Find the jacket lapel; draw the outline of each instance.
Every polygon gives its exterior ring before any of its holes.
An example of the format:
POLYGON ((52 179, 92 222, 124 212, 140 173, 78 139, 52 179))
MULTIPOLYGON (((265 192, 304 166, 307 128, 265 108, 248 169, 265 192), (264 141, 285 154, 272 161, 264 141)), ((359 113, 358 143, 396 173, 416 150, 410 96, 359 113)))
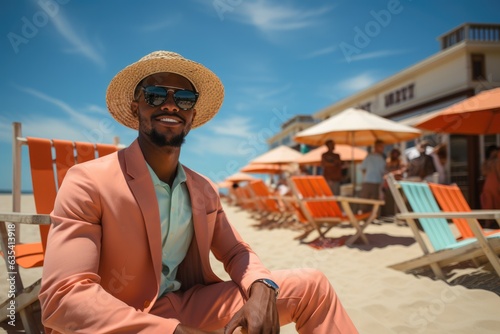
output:
POLYGON ((210 248, 208 242, 211 238, 209 235, 209 231, 206 219, 206 213, 205 200, 203 196, 203 190, 198 188, 201 186, 193 179, 192 171, 188 169, 183 166, 186 174, 186 184, 189 192, 191 203, 193 219, 194 231, 197 238, 198 247, 200 255, 207 252, 210 248))
POLYGON ((136 139, 128 148, 124 149, 124 155, 126 171, 130 178, 127 179, 128 184, 137 202, 142 213, 148 238, 155 276, 159 283, 162 263, 161 256, 162 252, 161 247, 161 232, 159 212, 155 190, 145 160, 136 139))
POLYGON ((211 244, 213 238, 214 226, 214 222, 207 219, 207 202, 212 193, 208 193, 213 189, 204 189, 204 186, 208 186, 207 182, 202 183, 196 180, 194 172, 183 166, 186 173, 186 183, 189 191, 191 202, 193 218, 194 233, 201 262, 202 269, 206 279, 212 280, 214 275, 211 269, 209 256, 211 244))

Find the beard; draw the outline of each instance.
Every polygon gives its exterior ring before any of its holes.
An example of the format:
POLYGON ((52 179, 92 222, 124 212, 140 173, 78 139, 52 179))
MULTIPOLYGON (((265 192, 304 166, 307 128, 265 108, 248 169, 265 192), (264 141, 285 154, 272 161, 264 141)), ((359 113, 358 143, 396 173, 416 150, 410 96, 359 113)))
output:
POLYGON ((185 141, 186 134, 187 133, 183 132, 170 138, 165 137, 167 136, 162 135, 156 131, 156 129, 152 128, 150 134, 149 134, 151 141, 155 144, 160 147, 167 147, 165 146, 174 147, 181 147, 181 146, 185 141))

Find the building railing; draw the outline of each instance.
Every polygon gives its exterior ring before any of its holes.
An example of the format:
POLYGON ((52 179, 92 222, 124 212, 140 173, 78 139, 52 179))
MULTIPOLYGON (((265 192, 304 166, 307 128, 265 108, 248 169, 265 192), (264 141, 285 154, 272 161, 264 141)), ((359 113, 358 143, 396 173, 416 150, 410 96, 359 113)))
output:
POLYGON ((296 123, 308 123, 312 124, 316 122, 316 120, 310 115, 297 115, 288 120, 281 125, 281 128, 284 129, 296 123))
POLYGON ((500 42, 500 24, 464 24, 453 30, 439 37, 441 44, 441 49, 443 50, 465 40, 471 41, 492 42, 500 42))

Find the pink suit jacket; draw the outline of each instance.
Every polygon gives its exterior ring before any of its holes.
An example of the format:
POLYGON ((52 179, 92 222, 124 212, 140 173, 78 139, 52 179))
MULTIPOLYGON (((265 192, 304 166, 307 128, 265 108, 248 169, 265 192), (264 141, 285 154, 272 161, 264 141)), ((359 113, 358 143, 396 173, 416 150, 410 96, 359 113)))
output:
MULTIPOLYGON (((47 333, 69 332, 77 329, 82 332, 93 333, 115 332, 126 333, 173 333, 179 321, 175 319, 166 319, 149 313, 158 296, 161 267, 161 249, 159 213, 155 191, 143 155, 136 140, 131 146, 108 156, 75 166, 69 170, 58 193, 52 216, 52 226, 49 235, 43 272, 40 298, 42 309, 42 318, 47 333)), ((179 267, 177 278, 182 284, 181 290, 186 290, 197 284, 209 284, 221 281, 211 269, 209 259, 210 250, 224 265, 231 278, 240 288, 245 297, 251 284, 258 278, 271 277, 270 273, 229 223, 222 208, 217 191, 209 180, 184 167, 187 177, 186 183, 190 194, 193 216, 194 236, 186 257, 179 267)))

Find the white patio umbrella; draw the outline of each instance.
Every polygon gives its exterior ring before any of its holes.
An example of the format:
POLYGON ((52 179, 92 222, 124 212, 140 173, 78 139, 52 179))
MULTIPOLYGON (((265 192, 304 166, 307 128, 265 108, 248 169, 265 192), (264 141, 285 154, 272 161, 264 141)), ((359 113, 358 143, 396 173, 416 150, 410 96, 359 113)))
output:
POLYGON ((293 139, 297 142, 317 146, 324 145, 326 140, 330 139, 335 141, 336 144, 348 144, 354 146, 366 146, 373 145, 377 139, 382 140, 384 143, 389 144, 410 140, 421 136, 421 130, 405 125, 401 124, 361 109, 353 108, 349 108, 317 124, 298 133, 293 139))
MULTIPOLYGON (((366 146, 373 145, 376 140, 381 140, 386 144, 396 143, 413 139, 421 136, 421 130, 405 125, 396 122, 374 114, 361 109, 353 108, 349 108, 317 124, 298 133, 294 138, 295 142, 318 146, 324 145, 327 139, 334 140, 336 144, 348 144, 353 146, 366 146)), ((352 162, 354 183, 356 184, 354 166, 352 162)))

